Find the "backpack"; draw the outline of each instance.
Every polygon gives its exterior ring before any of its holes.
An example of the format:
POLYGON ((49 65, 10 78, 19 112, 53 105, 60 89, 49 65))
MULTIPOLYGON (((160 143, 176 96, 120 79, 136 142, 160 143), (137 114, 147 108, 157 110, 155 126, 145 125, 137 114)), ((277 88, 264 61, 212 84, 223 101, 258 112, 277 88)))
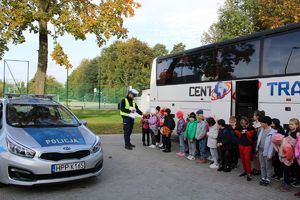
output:
POLYGON ((187 126, 187 121, 183 119, 184 121, 183 131, 185 131, 187 126))
POLYGON ((234 145, 238 144, 238 139, 233 130, 231 129, 229 129, 231 140, 233 145, 234 143, 234 145))
POLYGON ((175 122, 173 118, 171 118, 171 130, 174 130, 176 126, 175 122))

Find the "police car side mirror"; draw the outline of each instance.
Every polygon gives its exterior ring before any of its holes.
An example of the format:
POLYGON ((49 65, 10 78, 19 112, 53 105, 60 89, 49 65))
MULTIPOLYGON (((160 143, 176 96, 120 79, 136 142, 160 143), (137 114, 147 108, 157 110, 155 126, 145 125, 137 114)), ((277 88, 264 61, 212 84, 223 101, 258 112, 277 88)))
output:
POLYGON ((83 120, 81 120, 81 124, 85 126, 87 126, 87 121, 83 120))

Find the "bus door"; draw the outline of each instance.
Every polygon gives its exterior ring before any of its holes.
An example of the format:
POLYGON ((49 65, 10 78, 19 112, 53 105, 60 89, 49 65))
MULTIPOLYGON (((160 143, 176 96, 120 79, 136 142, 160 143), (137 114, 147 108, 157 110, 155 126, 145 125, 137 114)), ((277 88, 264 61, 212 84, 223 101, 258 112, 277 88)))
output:
POLYGON ((258 109, 258 98, 259 88, 259 84, 258 80, 252 80, 250 81, 237 81, 236 84, 236 94, 234 95, 236 99, 236 104, 235 102, 236 110, 235 108, 236 113, 235 113, 238 118, 241 116, 245 116, 249 118, 253 118, 253 112, 258 109))
POLYGON ((219 119, 224 119, 227 123, 231 114, 231 108, 232 102, 231 104, 232 88, 232 82, 230 81, 221 81, 216 83, 212 85, 211 100, 211 116, 218 120, 219 119))

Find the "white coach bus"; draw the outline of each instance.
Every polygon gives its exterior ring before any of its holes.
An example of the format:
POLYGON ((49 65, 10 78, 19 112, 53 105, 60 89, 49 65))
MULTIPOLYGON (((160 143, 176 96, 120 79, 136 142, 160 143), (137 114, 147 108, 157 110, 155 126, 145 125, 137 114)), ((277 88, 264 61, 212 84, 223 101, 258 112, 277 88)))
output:
POLYGON ((217 119, 223 118, 228 122, 230 115, 252 117, 254 110, 264 110, 270 117, 280 119, 283 124, 287 125, 289 119, 295 117, 300 118, 300 22, 276 29, 269 30, 243 37, 218 43, 212 44, 189 50, 176 54, 157 58, 153 62, 151 74, 150 93, 150 107, 152 108, 157 106, 168 107, 175 113, 180 110, 186 114, 203 108, 205 117, 211 116, 217 119))

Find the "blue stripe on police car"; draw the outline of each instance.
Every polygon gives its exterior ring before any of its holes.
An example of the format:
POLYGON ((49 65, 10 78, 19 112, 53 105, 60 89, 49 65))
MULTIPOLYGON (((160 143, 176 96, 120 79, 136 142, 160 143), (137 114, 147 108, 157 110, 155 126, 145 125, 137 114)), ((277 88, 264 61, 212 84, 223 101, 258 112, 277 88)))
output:
POLYGON ((62 127, 58 128, 24 128, 25 131, 33 138, 43 147, 50 146, 75 145, 85 145, 86 143, 81 133, 77 127, 68 127, 60 128, 62 127))

